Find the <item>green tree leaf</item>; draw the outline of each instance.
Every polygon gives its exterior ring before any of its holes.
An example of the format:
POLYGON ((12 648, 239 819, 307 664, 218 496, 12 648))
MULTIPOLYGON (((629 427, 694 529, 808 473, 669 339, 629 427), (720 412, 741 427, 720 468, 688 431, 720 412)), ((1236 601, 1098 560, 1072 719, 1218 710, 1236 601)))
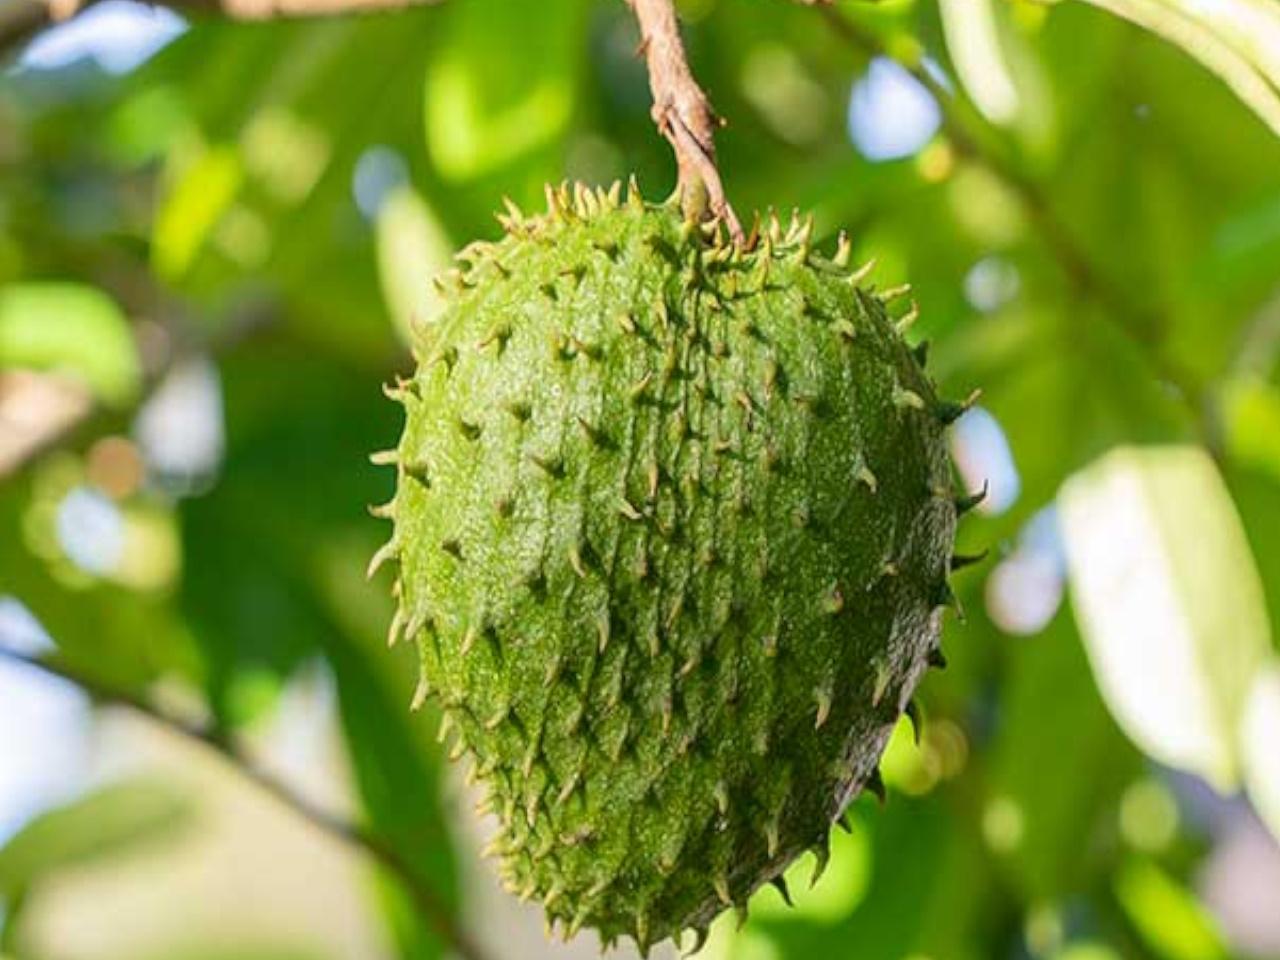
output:
POLYGON ((378 263, 383 295, 402 340, 408 343, 413 323, 430 323, 444 303, 431 280, 434 275, 441 272, 449 265, 452 245, 433 211, 416 191, 409 187, 402 187, 387 197, 378 213, 376 223, 378 263))
POLYGON ((173 155, 177 158, 171 184, 158 210, 153 235, 153 257, 156 271, 165 278, 178 279, 188 270, 211 232, 234 200, 244 177, 241 159, 232 148, 222 145, 207 147, 192 144, 188 150, 173 155))
POLYGON ((1143 938, 1165 960, 1225 960, 1228 954, 1214 920, 1193 895, 1155 864, 1145 860, 1134 860, 1124 866, 1115 877, 1115 893, 1126 913, 1143 938))
POLYGON ((1236 738, 1243 705, 1255 672, 1270 648, 1269 627, 1261 583, 1239 517, 1217 469, 1203 449, 1191 447, 1118 448, 1068 480, 1059 499, 1069 563, 1073 603, 1100 690, 1120 725, 1141 748, 1163 763, 1200 774, 1222 789, 1235 787, 1241 774, 1236 738))
POLYGON ((995 9, 992 0, 939 0, 939 8, 950 54, 958 74, 974 104, 990 121, 1006 125, 1017 116, 1019 109, 1019 92, 1001 47, 995 9))
MULTIPOLYGON (((429 717, 408 711, 417 668, 402 661, 408 650, 386 651, 384 636, 393 605, 387 592, 364 581, 364 569, 382 530, 359 506, 383 498, 392 478, 366 461, 369 450, 390 443, 398 412, 360 372, 333 361, 304 355, 288 339, 283 343, 258 342, 226 356, 223 363, 229 438, 224 480, 205 497, 183 505, 188 563, 182 601, 208 663, 208 697, 225 724, 239 723, 234 693, 249 678, 265 673, 281 678, 306 659, 322 654, 334 672, 343 729, 362 806, 374 831, 396 849, 421 880, 451 904, 455 886, 452 842, 443 816, 440 786, 443 762, 429 717)), ((379 894, 403 958, 439 958, 445 948, 392 877, 379 873, 379 894)))
POLYGON ((441 44, 425 73, 425 107, 427 147, 437 169, 447 180, 468 180, 494 171, 562 136, 572 115, 576 89, 577 58, 574 48, 583 7, 581 0, 544 0, 535 18, 512 17, 509 5, 493 0, 474 0, 453 10, 441 36, 441 44))
POLYGON ((150 780, 134 780, 105 787, 35 818, 0 848, 0 897, 9 898, 27 890, 62 869, 107 859, 146 842, 160 841, 190 824, 194 809, 189 799, 170 785, 150 780))
POLYGON ((1027 892, 1028 900, 1047 902, 1088 885, 1093 873, 1106 868, 1106 859, 1088 854, 1093 846, 1088 840, 1103 834, 1122 788, 1141 762, 1137 753, 1125 742, 1100 699, 1070 617, 1062 613, 1033 641, 1010 652, 1001 690, 1001 724, 990 752, 989 784, 993 794, 1017 806, 1022 825, 1017 843, 1007 853, 1012 870, 1027 892), (1073 771, 1069 778, 1057 775, 1063 768, 1073 771))
POLYGON ((12 284, 0 289, 0 368, 23 367, 64 373, 80 379, 103 404, 122 407, 135 399, 140 387, 140 366, 127 319, 118 305, 106 293, 85 284, 66 281, 34 281, 12 284))
POLYGON ((1090 3, 1131 21, 1174 43, 1215 73, 1279 136, 1280 129, 1280 12, 1265 0, 1221 0, 1211 5, 1185 0, 1085 0, 1090 3))

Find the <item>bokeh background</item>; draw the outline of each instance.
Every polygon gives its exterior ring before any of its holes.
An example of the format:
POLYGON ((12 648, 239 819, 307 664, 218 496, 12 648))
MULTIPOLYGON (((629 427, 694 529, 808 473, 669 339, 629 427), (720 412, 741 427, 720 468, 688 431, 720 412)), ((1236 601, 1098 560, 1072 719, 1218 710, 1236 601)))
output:
MULTIPOLYGON (((430 279, 470 239, 494 236, 501 197, 536 208, 546 181, 608 182, 633 172, 655 200, 672 190, 673 160, 652 128, 636 29, 622 0, 456 0, 370 17, 248 24, 110 0, 32 36, 5 29, 0 59, 0 955, 6 960, 318 960, 443 957, 451 953, 403 880, 427 890, 492 959, 596 956, 594 938, 548 944, 537 909, 507 897, 477 853, 488 831, 459 772, 444 760, 431 707, 412 715, 413 652, 384 649, 389 584, 363 573, 385 531, 364 506, 387 499, 393 479, 366 459, 398 438, 398 411, 378 385, 410 369, 406 331, 436 310, 430 279), (366 832, 399 855, 399 873, 315 823, 328 817, 366 832), (313 807, 310 819, 244 776, 246 765, 313 807), (168 722, 120 704, 134 698, 168 722)), ((958 477, 990 496, 963 528, 961 549, 990 555, 956 579, 966 618, 946 624, 947 669, 924 682, 921 740, 900 729, 885 760, 888 803, 859 799, 821 883, 809 889, 810 859, 795 866, 793 910, 771 888, 755 896, 748 923, 719 922, 704 956, 731 960, 1217 960, 1280 957, 1280 483, 1280 5, 1271 0, 896 0, 817 7, 772 0, 691 0, 680 4, 693 66, 730 125, 720 136, 722 168, 738 209, 811 210, 826 245, 846 228, 882 287, 912 282, 932 371, 950 397, 985 391, 952 436, 958 477)))

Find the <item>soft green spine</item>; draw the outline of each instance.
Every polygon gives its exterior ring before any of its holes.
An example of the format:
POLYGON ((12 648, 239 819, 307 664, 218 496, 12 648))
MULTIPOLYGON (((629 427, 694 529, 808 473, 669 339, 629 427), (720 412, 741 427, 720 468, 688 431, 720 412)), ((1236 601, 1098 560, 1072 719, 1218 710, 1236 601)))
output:
POLYGON ((380 512, 395 519, 394 535, 380 557, 398 559, 396 636, 410 635, 421 649, 422 695, 437 695, 456 754, 469 753, 502 825, 494 844, 509 889, 542 899, 551 922, 596 927, 607 941, 628 933, 642 946, 707 924, 811 848, 824 860, 829 826, 874 773, 888 735, 937 647, 956 517, 942 430, 957 408, 941 402, 878 298, 843 265, 810 251, 808 226, 770 227, 745 251, 691 228, 674 209, 578 188, 576 197, 552 190, 546 217, 509 216, 505 239, 466 250, 468 267, 449 278, 451 305, 417 342, 418 372, 391 392, 406 405, 394 500, 380 512))

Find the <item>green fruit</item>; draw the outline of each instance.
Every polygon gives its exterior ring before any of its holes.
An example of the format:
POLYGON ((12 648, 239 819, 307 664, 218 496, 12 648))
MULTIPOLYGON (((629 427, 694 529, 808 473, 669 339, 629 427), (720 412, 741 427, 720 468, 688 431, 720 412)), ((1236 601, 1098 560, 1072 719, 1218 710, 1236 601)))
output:
POLYGON ((960 408, 941 402, 877 296, 846 268, 848 244, 830 261, 811 251, 809 225, 769 229, 740 249, 683 221, 674 207, 612 192, 549 190, 549 214, 528 219, 513 210, 502 241, 468 247, 442 317, 418 335, 416 374, 389 392, 407 408, 400 447, 374 459, 398 465, 396 497, 375 512, 395 520, 394 536, 373 562, 396 558, 398 609, 390 634, 414 639, 422 656, 419 696, 436 695, 458 756, 469 753, 502 827, 494 846, 510 889, 542 900, 551 923, 634 937, 641 948, 691 927, 701 933, 725 906, 739 905, 807 849, 824 858, 829 827, 862 788, 878 785, 877 760, 925 667, 936 661, 957 514, 942 431, 960 408))

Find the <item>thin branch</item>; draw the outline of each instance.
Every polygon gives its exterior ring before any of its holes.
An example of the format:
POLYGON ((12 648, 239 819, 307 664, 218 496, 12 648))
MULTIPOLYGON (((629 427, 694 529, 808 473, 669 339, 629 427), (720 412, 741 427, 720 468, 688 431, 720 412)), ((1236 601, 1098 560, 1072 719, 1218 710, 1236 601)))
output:
POLYGON ((301 795, 245 754, 217 731, 169 713, 141 696, 109 686, 78 671, 65 663, 31 656, 0 646, 0 657, 23 665, 69 682, 98 702, 127 707, 186 739, 200 744, 218 754, 234 771, 272 797, 284 807, 323 833, 368 856, 397 878, 414 901, 425 920, 450 948, 465 960, 485 960, 485 955, 458 925, 450 909, 430 887, 425 884, 395 848, 362 825, 342 818, 301 795))
POLYGON ((680 36, 672 0, 628 0, 639 23, 653 100, 652 117, 661 134, 670 142, 676 155, 682 207, 686 215, 700 221, 709 207, 712 214, 726 225, 735 241, 741 242, 743 236, 740 224, 726 197, 716 164, 714 132, 722 123, 690 70, 680 36))
POLYGON ((896 56, 875 33, 847 18, 825 0, 797 0, 816 7, 832 31, 846 45, 864 55, 892 57, 930 92, 941 108, 943 130, 957 154, 986 167, 1019 196, 1031 224, 1076 291, 1104 307, 1104 315, 1137 346, 1157 377, 1175 387, 1192 413, 1194 423, 1203 440, 1212 447, 1207 415, 1205 390, 1196 377, 1157 348, 1153 341, 1162 335, 1163 319, 1149 308, 1134 301, 1127 290, 1099 269, 1058 217, 1042 187, 987 141, 974 136, 961 111, 958 95, 919 64, 896 56))

